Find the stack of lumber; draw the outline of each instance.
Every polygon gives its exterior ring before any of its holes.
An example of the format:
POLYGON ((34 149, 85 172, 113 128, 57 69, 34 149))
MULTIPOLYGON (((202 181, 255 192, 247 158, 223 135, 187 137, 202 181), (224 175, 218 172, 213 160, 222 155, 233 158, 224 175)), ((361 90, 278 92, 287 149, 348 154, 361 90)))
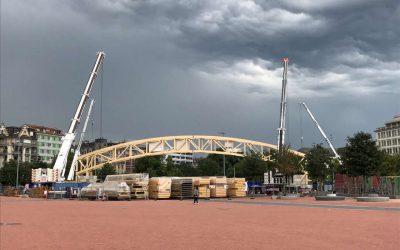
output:
POLYGON ((171 178, 169 177, 154 177, 149 179, 149 198, 156 199, 166 199, 170 198, 171 194, 171 178))
POLYGON ((130 187, 131 193, 131 198, 144 198, 148 197, 148 193, 149 175, 148 173, 136 173, 132 174, 110 175, 106 177, 105 181, 115 181, 124 182, 130 187))
POLYGON ((80 197, 82 198, 95 199, 102 195, 104 188, 103 183, 91 183, 86 187, 82 188, 80 192, 80 197))
POLYGON ((31 181, 34 182, 41 182, 41 168, 37 169, 32 169, 31 172, 31 181))
POLYGON ((245 197, 246 195, 246 193, 245 188, 246 190, 245 178, 227 178, 228 190, 228 197, 245 197))
POLYGON ((193 186, 194 188, 198 188, 199 194, 199 198, 209 198, 210 196, 210 181, 209 177, 192 177, 193 182, 193 186))
POLYGON ((179 198, 181 199, 186 198, 190 198, 193 196, 193 192, 192 186, 193 188, 193 183, 192 178, 172 178, 171 185, 171 197, 175 198, 179 198))
POLYGON ((217 177, 210 177, 210 196, 213 197, 226 197, 227 195, 227 189, 226 191, 227 183, 227 178, 224 176, 219 176, 217 177))
POLYGON ((103 184, 103 195, 107 197, 107 199, 130 199, 130 195, 131 191, 129 187, 126 183, 127 182, 115 181, 104 181, 103 184))
POLYGON ((17 188, 11 187, 9 187, 4 190, 4 195, 7 196, 11 197, 18 196, 19 193, 17 188))
POLYGON ((44 190, 45 192, 46 188, 44 187, 35 187, 37 188, 32 188, 30 193, 30 197, 33 198, 45 198, 44 190))

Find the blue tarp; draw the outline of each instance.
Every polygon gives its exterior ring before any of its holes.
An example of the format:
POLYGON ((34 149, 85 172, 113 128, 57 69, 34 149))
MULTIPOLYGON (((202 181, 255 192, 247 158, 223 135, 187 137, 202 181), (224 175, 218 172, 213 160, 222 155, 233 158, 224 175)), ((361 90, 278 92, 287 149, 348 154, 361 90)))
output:
POLYGON ((67 189, 65 188, 78 188, 80 189, 89 185, 90 184, 85 182, 81 182, 79 183, 54 183, 53 186, 53 190, 58 191, 63 191, 67 189))

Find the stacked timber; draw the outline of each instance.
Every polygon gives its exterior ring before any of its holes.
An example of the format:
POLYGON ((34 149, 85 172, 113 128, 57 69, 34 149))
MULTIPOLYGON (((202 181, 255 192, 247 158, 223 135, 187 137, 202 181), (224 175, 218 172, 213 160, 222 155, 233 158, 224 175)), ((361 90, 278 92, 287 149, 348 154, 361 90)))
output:
POLYGON ((198 188, 199 194, 199 198, 210 198, 210 181, 209 177, 192 177, 193 183, 193 188, 198 188))
POLYGON ((148 197, 148 193, 149 175, 148 173, 136 173, 132 174, 110 175, 106 177, 105 181, 114 181, 125 182, 130 188, 131 199, 132 198, 144 198, 148 197))
POLYGON ((149 198, 156 199, 166 199, 170 198, 171 194, 171 178, 169 177, 154 177, 149 179, 149 198))
POLYGON ((18 196, 19 193, 17 188, 11 187, 9 187, 5 189, 4 192, 5 196, 13 197, 18 196))
POLYGON ((218 197, 226 197, 227 195, 227 189, 226 191, 227 185, 227 178, 224 176, 219 176, 217 177, 210 177, 210 196, 213 197, 217 198, 218 197))
POLYGON ((104 196, 108 199, 129 199, 131 198, 130 194, 131 192, 129 186, 125 183, 127 182, 115 181, 104 181, 103 186, 103 196, 104 196))
POLYGON ((246 187, 245 178, 227 178, 228 190, 228 197, 245 197, 246 195, 246 187))
POLYGON ((87 186, 81 189, 80 196, 82 198, 92 199, 96 199, 101 196, 102 196, 104 188, 103 183, 92 183, 87 186))
POLYGON ((30 192, 30 197, 33 198, 45 198, 45 190, 47 190, 44 186, 40 187, 32 188, 30 192))
POLYGON ((193 183, 192 178, 182 178, 176 177, 178 178, 172 178, 171 183, 171 197, 176 198, 181 198, 179 199, 187 198, 191 198, 193 195, 193 191, 192 186, 193 188, 193 183))

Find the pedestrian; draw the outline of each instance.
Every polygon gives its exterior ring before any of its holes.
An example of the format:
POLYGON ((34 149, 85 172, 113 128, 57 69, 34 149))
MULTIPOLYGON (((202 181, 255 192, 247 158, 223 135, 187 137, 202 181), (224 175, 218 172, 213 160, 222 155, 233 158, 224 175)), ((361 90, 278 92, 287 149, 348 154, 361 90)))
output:
POLYGON ((197 203, 198 205, 198 200, 199 192, 198 187, 195 187, 193 194, 194 201, 193 202, 195 205, 197 203))

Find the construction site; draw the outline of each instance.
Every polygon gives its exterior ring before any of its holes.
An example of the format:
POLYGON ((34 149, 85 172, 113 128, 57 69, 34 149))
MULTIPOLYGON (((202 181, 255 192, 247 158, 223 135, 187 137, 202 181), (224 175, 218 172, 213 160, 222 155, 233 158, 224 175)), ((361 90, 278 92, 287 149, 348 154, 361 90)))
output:
MULTIPOLYGON (((400 243, 400 176, 353 177, 337 173, 330 192, 313 189, 307 173, 285 176, 277 170, 265 172, 263 184, 251 184, 245 178, 220 176, 156 176, 150 177, 148 173, 136 173, 107 175, 104 181, 98 181, 95 172, 108 164, 117 167, 127 161, 146 157, 176 153, 191 153, 216 154, 243 157, 257 153, 265 161, 275 161, 271 158, 272 152, 284 153, 285 143, 286 92, 288 59, 283 58, 283 77, 277 145, 232 137, 195 135, 158 137, 122 143, 80 155, 80 148, 92 107, 93 100, 87 111, 86 120, 77 145, 71 166, 67 172, 67 156, 76 137, 78 127, 98 71, 105 56, 104 52, 98 52, 96 61, 69 128, 63 139, 61 148, 53 168, 43 169, 32 169, 31 182, 25 189, 9 187, 3 191, 4 197, 0 197, 1 205, 1 249, 193 249, 241 248, 264 249, 308 249, 317 247, 327 249, 397 249, 400 243)), ((301 103, 332 151, 332 158, 342 165, 341 158, 306 104, 301 103)), ((303 162, 305 154, 291 149, 288 151, 303 162)))

